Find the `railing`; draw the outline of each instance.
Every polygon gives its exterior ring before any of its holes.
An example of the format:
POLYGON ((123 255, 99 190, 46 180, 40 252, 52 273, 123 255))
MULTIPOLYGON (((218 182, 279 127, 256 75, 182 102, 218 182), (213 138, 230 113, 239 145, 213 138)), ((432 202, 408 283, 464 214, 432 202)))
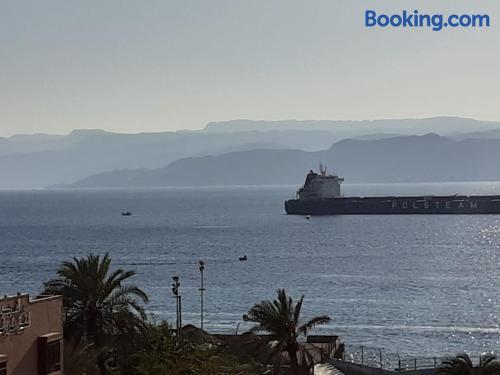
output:
POLYGON ((16 334, 27 328, 31 325, 31 317, 30 313, 26 312, 21 309, 1 308, 0 311, 0 336, 5 336, 9 335, 16 334))
MULTIPOLYGON (((441 365, 443 361, 450 359, 454 357, 414 357, 402 356, 397 353, 388 352, 381 348, 377 348, 358 345, 346 345, 344 356, 344 361, 350 362, 362 365, 396 371, 415 370, 435 368, 441 365)), ((481 356, 486 353, 481 353, 476 360, 476 357, 471 357, 478 364, 481 362, 481 356)))

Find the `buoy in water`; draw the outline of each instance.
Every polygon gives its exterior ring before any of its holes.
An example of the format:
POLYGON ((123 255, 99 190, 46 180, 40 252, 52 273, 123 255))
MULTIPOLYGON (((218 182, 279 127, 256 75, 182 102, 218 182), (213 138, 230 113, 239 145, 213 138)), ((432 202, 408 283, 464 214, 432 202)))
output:
POLYGON ((311 218, 311 215, 306 215, 305 219, 306 218, 308 220, 312 219, 311 218))
POLYGON ((240 257, 239 256, 239 261, 246 261, 247 260, 247 256, 245 255, 240 257))

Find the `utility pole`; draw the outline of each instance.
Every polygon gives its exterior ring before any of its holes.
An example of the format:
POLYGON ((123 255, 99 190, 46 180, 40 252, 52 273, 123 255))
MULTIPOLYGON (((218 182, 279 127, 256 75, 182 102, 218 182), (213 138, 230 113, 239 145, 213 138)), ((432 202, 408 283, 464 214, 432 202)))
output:
POLYGON ((200 318, 201 322, 200 326, 201 330, 203 330, 204 324, 204 290, 205 292, 204 283, 204 271, 205 265, 204 261, 199 260, 199 267, 201 278, 201 282, 199 290, 200 290, 201 304, 201 311, 200 318))
POLYGON ((173 281, 172 287, 172 291, 176 300, 176 323, 177 337, 181 337, 180 336, 182 325, 182 319, 181 300, 181 296, 179 293, 180 282, 178 276, 173 276, 172 278, 174 282, 173 281))

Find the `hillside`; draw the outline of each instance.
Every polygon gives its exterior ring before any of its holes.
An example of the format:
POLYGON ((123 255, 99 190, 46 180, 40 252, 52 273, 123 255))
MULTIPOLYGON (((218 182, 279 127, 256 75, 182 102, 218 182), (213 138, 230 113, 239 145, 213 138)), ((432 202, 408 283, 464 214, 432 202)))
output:
POLYGON ((456 141, 434 134, 429 134, 422 136, 406 136, 375 140, 344 140, 336 143, 326 150, 315 152, 308 152, 297 150, 256 150, 228 153, 223 155, 181 159, 159 169, 109 172, 88 177, 71 185, 73 187, 118 187, 163 186, 235 185, 298 184, 302 182, 305 172, 323 162, 350 182, 480 181, 500 180, 500 171, 496 161, 500 159, 500 140, 469 139, 461 141, 456 141))
MULTIPOLYGON (((72 183, 94 175, 116 170, 157 169, 181 159, 214 156, 244 151, 252 152, 257 149, 280 150, 302 150, 308 152, 319 152, 344 139, 371 140, 382 140, 400 135, 423 134, 430 131, 458 140, 464 140, 469 138, 488 139, 499 137, 500 123, 448 117, 440 117, 427 119, 405 120, 348 121, 257 121, 239 120, 208 124, 205 130, 152 133, 126 134, 111 133, 100 130, 76 130, 66 136, 41 134, 16 136, 0 139, 0 188, 33 188, 72 183)), ((258 175, 250 176, 250 181, 261 179, 262 171, 258 175)), ((163 180, 151 177, 156 183, 165 184, 163 180)), ((210 173, 204 179, 208 179, 215 174, 210 173)), ((135 179, 128 175, 127 181, 135 179)))

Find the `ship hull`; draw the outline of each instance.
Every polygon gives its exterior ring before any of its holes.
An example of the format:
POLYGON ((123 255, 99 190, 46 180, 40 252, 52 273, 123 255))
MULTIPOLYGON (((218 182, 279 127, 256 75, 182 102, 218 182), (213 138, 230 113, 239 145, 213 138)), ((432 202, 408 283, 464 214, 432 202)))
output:
POLYGON ((353 197, 298 199, 287 200, 285 203, 285 210, 287 214, 304 215, 344 215, 391 214, 500 214, 500 195, 474 196, 462 196, 455 195, 451 196, 426 196, 372 197, 353 197))

